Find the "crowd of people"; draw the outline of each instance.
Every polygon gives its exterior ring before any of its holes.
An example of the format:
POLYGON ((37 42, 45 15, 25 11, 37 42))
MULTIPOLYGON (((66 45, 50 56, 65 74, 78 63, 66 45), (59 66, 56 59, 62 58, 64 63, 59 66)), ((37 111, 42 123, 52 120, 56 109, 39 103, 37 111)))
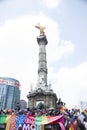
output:
MULTIPOLYGON (((65 107, 65 104, 61 104, 59 103, 56 109, 54 108, 45 109, 42 103, 41 102, 38 106, 38 107, 29 108, 25 109, 15 110, 8 109, 2 110, 0 111, 0 115, 5 114, 14 114, 12 113, 20 114, 24 114, 30 116, 35 116, 33 117, 40 116, 54 116, 63 115, 64 119, 63 123, 65 130, 87 130, 87 116, 86 114, 87 110, 81 112, 79 111, 81 110, 77 109, 74 108, 70 110, 65 107)), ((52 127, 47 127, 46 125, 46 130, 61 130, 61 127, 57 124, 53 124, 52 127)))

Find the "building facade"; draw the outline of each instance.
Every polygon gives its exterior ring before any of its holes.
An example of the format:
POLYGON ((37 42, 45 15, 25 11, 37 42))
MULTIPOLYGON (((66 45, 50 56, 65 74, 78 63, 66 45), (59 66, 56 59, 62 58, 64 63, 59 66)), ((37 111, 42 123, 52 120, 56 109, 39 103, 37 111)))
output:
POLYGON ((5 108, 10 109, 16 109, 17 104, 20 103, 20 84, 18 80, 11 78, 4 77, 0 77, 0 109, 7 109, 5 108))
POLYGON ((82 112, 84 109, 87 109, 87 101, 80 101, 80 108, 82 112))

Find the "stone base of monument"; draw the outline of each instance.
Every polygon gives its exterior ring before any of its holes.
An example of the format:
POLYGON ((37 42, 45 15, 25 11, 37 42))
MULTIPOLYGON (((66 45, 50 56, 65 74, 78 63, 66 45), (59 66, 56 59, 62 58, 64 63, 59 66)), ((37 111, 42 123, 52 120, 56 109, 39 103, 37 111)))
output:
POLYGON ((48 91, 42 91, 44 90, 37 91, 37 90, 34 92, 29 93, 29 95, 27 95, 28 101, 28 108, 37 107, 39 103, 41 103, 45 105, 43 106, 47 109, 52 108, 56 108, 57 96, 56 95, 52 90, 48 91))

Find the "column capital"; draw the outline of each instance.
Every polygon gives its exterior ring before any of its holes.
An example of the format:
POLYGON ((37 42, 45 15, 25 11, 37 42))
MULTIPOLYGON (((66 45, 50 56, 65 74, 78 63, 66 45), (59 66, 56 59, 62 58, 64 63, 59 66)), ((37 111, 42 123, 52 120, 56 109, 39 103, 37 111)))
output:
POLYGON ((45 45, 49 43, 48 42, 46 36, 47 35, 39 35, 37 38, 37 40, 38 44, 43 41, 44 41, 45 45))

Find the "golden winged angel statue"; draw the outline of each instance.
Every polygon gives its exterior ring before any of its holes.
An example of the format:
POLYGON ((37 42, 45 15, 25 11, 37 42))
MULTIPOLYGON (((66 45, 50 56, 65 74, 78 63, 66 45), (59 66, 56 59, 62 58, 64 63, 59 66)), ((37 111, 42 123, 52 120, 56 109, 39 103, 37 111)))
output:
POLYGON ((39 25, 35 25, 36 28, 40 30, 40 35, 44 35, 44 29, 47 29, 39 24, 41 23, 37 24, 39 25))

